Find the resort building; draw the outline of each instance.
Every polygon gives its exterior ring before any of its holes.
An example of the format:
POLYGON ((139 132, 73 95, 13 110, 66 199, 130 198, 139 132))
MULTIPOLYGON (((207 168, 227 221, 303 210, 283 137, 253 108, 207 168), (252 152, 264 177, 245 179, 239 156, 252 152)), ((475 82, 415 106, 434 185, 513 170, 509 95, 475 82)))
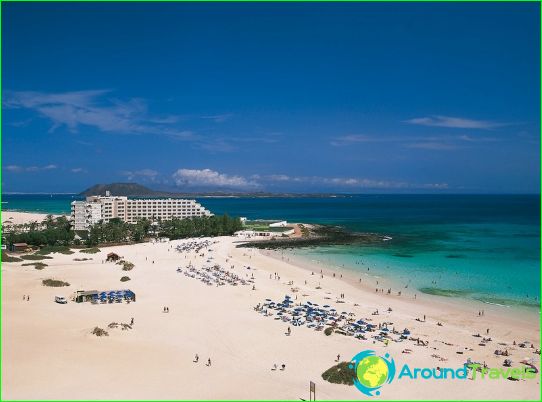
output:
POLYGON ((152 220, 158 219, 165 220, 176 218, 188 218, 206 216, 212 216, 211 212, 206 209, 194 200, 169 198, 165 199, 129 199, 123 196, 88 196, 85 201, 75 201, 71 203, 71 221, 74 230, 88 230, 93 225, 101 221, 108 222, 114 218, 118 218, 128 223, 135 223, 138 219, 145 218, 152 220))

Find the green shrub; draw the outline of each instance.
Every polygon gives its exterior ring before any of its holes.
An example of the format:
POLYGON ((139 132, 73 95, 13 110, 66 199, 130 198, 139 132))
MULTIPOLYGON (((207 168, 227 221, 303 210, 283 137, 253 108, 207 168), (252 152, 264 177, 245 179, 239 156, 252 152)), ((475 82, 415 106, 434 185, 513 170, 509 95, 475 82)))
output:
POLYGON ((66 282, 59 280, 50 279, 46 279, 42 281, 43 286, 54 287, 58 287, 69 286, 71 285, 67 282, 66 282))
POLYGON ((34 266, 35 269, 40 270, 44 269, 44 268, 49 265, 41 262, 37 262, 33 263, 23 263, 22 266, 34 266))
POLYGON ((342 362, 327 370, 322 374, 322 378, 327 381, 331 383, 338 384, 353 385, 356 374, 353 368, 350 368, 350 362, 342 362))
POLYGON ((75 253, 67 246, 45 246, 35 253, 35 254, 40 255, 46 255, 52 253, 60 253, 68 255, 75 253))
POLYGON ((122 282, 126 282, 130 280, 131 279, 127 276, 122 276, 124 277, 121 277, 120 281, 122 282))
POLYGON ((109 335, 107 331, 101 328, 97 327, 95 327, 91 333, 99 337, 102 336, 107 336, 109 335))
POLYGON ((94 254, 100 252, 100 249, 95 247, 91 247, 93 248, 88 248, 79 250, 79 252, 83 253, 94 254))
POLYGON ((130 262, 126 261, 123 261, 122 263, 123 267, 122 270, 125 271, 129 271, 133 269, 134 268, 134 264, 130 262))
POLYGON ((39 260, 48 259, 52 259, 52 257, 44 255, 33 254, 29 254, 27 255, 23 255, 20 257, 24 260, 39 260))
POLYGON ((22 261, 22 259, 17 257, 11 256, 4 251, 6 250, 2 250, 1 258, 2 262, 18 262, 22 261))
POLYGON ((325 329, 324 332, 326 336, 330 336, 333 332, 334 331, 332 327, 329 327, 325 329))

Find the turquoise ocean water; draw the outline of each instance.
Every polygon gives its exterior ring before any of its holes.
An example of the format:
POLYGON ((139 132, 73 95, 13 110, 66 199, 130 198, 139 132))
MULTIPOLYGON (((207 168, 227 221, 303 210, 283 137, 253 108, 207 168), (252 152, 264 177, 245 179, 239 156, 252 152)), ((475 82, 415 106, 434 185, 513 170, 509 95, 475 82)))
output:
MULTIPOLYGON (((227 213, 252 219, 285 219, 291 221, 339 225, 351 231, 380 233, 393 239, 370 246, 335 246, 307 248, 296 251, 310 259, 315 259, 356 271, 366 273, 369 266, 371 275, 378 275, 426 292, 479 300, 490 303, 517 306, 539 307, 540 283, 540 205, 538 195, 358 195, 338 198, 204 198, 198 200, 216 214, 227 213)), ((55 213, 69 213, 71 200, 79 198, 74 195, 2 195, 2 209, 55 213)))

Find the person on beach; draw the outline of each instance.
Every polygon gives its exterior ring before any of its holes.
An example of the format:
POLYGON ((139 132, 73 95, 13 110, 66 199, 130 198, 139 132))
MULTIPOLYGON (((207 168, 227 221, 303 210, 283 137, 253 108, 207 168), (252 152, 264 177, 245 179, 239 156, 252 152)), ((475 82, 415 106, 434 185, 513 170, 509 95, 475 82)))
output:
POLYGON ((134 324, 134 319, 132 316, 130 325, 133 326, 134 324))
POLYGON ((199 356, 200 355, 196 354, 194 359, 193 362, 196 363, 199 361, 199 356))
POLYGON ((211 365, 211 360, 212 359, 208 358, 207 366, 210 367, 211 365))
POLYGON ((338 354, 337 357, 336 361, 339 362, 340 360, 340 354, 338 354))

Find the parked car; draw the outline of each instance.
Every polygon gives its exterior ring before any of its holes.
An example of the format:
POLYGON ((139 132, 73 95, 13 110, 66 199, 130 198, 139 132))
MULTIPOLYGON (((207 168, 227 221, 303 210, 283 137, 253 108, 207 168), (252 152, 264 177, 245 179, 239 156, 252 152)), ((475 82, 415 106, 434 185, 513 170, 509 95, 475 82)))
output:
POLYGON ((65 304, 67 303, 67 299, 65 297, 61 296, 55 296, 55 302, 61 304, 65 304))

